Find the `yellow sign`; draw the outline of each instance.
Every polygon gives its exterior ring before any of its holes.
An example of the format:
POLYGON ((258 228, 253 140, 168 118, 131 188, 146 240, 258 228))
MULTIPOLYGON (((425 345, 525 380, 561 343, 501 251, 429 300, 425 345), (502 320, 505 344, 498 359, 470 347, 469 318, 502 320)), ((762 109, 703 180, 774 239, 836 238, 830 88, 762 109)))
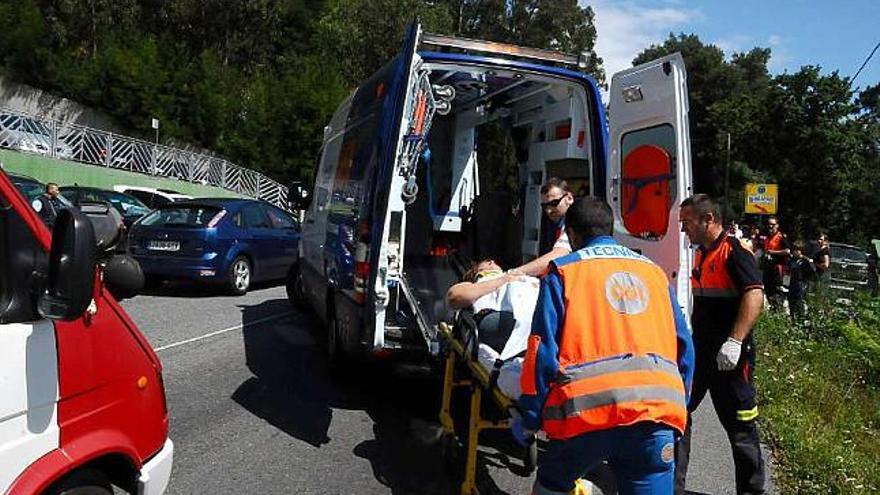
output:
POLYGON ((745 190, 745 213, 750 214, 776 214, 778 202, 778 184, 769 184, 747 183, 745 190))

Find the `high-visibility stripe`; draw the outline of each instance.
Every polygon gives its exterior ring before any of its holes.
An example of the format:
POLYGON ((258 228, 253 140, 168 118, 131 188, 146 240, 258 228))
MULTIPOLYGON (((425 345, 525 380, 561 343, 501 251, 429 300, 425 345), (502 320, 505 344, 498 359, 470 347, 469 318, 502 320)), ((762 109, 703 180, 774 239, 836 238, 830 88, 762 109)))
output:
POLYGON ((695 296, 700 297, 727 298, 735 298, 739 296, 739 292, 734 288, 698 288, 698 290, 695 294, 695 296))
POLYGON ((658 371, 670 374, 677 378, 681 376, 677 365, 661 357, 653 355, 649 356, 631 356, 627 355, 616 358, 607 359, 589 364, 566 369, 561 375, 560 379, 565 382, 579 380, 599 376, 610 373, 634 371, 658 371))
POLYGON ((747 410, 740 410, 736 411, 737 419, 739 421, 750 421, 755 419, 758 415, 758 409, 756 405, 754 408, 747 410))
POLYGON ((537 395, 536 379, 535 375, 536 369, 537 354, 542 338, 538 335, 531 335, 528 340, 526 355, 523 364, 520 382, 522 394, 529 395, 537 395))
POLYGON ((671 402, 683 408, 685 407, 685 397, 683 393, 666 387, 648 386, 611 389, 587 395, 575 397, 558 406, 549 406, 544 409, 543 416, 545 420, 561 420, 579 415, 583 411, 600 407, 638 401, 660 401, 671 402))

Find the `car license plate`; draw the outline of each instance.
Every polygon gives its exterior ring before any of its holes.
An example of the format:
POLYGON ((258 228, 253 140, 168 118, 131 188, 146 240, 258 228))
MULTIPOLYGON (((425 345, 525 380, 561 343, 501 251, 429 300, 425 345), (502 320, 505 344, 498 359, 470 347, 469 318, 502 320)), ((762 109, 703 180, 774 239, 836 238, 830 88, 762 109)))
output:
POLYGON ((179 241, 152 240, 150 240, 147 246, 149 250, 162 251, 178 251, 180 247, 179 241))

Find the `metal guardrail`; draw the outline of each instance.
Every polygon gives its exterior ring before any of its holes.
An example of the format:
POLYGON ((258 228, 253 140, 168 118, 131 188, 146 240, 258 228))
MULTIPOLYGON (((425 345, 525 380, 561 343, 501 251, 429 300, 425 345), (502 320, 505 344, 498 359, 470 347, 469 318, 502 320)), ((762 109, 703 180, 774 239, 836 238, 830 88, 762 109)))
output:
POLYGON ((213 156, 191 152, 85 126, 42 118, 22 112, 0 108, 0 147, 95 165, 141 173, 146 175, 176 179, 193 183, 218 187, 240 194, 264 200, 287 210, 287 187, 264 175, 213 156))

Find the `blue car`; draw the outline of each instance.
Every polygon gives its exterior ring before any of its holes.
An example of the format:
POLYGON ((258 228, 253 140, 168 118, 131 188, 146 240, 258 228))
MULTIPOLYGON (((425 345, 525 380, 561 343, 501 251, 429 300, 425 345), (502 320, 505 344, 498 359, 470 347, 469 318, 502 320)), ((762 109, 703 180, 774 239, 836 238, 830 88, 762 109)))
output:
POLYGON ((225 199, 195 199, 163 205, 134 224, 130 233, 129 242, 131 255, 139 262, 145 275, 147 288, 158 288, 164 280, 175 279, 210 282, 224 284, 232 294, 244 294, 253 282, 267 280, 284 279, 293 265, 297 263, 300 235, 298 222, 286 212, 265 202, 253 200, 225 199))

